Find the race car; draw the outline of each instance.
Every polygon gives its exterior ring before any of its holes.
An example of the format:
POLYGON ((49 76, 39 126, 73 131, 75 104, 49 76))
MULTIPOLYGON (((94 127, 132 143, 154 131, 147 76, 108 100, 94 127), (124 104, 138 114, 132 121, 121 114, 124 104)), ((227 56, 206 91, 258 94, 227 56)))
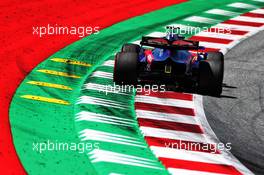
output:
POLYGON ((122 46, 121 52, 119 52, 115 55, 114 74, 113 81, 119 85, 135 85, 139 83, 155 83, 159 84, 163 83, 170 84, 174 84, 178 86, 186 87, 186 86, 190 87, 198 93, 219 96, 222 92, 222 88, 224 68, 224 55, 220 52, 205 52, 205 48, 199 45, 199 41, 186 40, 184 37, 173 32, 169 32, 163 37, 157 37, 143 36, 139 46, 138 44, 127 43, 122 46))

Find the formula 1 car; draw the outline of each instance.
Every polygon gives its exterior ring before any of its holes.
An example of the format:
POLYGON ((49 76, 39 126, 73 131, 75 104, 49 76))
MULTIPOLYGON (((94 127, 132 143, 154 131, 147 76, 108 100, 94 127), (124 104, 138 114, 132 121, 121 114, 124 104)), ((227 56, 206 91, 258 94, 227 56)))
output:
POLYGON ((171 83, 177 83, 177 86, 189 86, 199 93, 218 96, 222 93, 222 87, 224 67, 224 55, 220 52, 204 52, 205 48, 199 45, 199 41, 186 40, 184 37, 173 32, 168 32, 165 37, 157 37, 143 36, 140 45, 128 43, 123 45, 121 52, 119 52, 115 55, 114 76, 113 78, 115 83, 119 85, 135 85, 142 82, 171 83))

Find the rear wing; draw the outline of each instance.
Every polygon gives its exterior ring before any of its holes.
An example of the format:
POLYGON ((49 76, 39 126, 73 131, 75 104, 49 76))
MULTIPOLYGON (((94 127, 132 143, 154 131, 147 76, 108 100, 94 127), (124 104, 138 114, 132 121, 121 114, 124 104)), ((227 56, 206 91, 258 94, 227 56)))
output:
POLYGON ((204 49, 204 47, 200 47, 199 45, 199 41, 186 40, 182 39, 177 40, 173 41, 170 41, 165 38, 161 38, 153 37, 143 36, 141 42, 139 43, 143 46, 147 46, 159 48, 171 49, 184 50, 197 50, 204 49))

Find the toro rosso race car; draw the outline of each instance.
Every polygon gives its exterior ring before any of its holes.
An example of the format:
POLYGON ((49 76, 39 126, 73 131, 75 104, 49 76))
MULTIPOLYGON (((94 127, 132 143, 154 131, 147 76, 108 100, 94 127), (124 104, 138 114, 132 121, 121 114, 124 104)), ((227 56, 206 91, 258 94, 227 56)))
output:
POLYGON ((149 82, 160 84, 161 83, 171 83, 182 87, 186 86, 191 87, 195 91, 202 94, 206 94, 218 96, 222 93, 222 88, 224 65, 224 58, 222 52, 204 52, 205 48, 200 46, 198 41, 185 40, 183 36, 178 35, 173 32, 168 32, 165 37, 155 37, 143 36, 140 45, 134 44, 124 44, 120 52, 115 55, 114 78, 114 82, 119 85, 135 85, 144 82, 150 83, 149 82))

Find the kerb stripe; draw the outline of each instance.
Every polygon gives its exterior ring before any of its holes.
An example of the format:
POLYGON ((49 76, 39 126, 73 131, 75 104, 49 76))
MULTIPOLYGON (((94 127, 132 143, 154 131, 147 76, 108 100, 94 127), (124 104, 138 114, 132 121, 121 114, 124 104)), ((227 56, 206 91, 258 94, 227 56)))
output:
POLYGON ((169 106, 153 104, 149 104, 140 102, 135 102, 135 108, 138 109, 143 110, 147 110, 157 112, 162 112, 174 114, 180 114, 193 116, 195 115, 194 113, 194 109, 188 108, 179 107, 169 106))

